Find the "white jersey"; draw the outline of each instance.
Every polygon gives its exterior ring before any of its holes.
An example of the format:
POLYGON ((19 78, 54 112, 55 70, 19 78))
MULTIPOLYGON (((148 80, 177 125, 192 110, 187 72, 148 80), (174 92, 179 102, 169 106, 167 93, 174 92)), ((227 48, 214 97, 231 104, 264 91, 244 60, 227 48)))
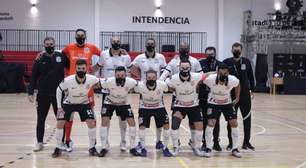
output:
MULTIPOLYGON (((166 70, 168 70, 172 76, 173 75, 174 75, 180 72, 179 67, 180 63, 181 59, 180 61, 180 56, 176 55, 168 64, 166 68, 166 70)), ((191 72, 201 72, 202 70, 202 68, 199 61, 195 58, 191 56, 189 56, 189 60, 191 64, 191 72)))
POLYGON ((124 86, 117 86, 115 77, 113 77, 103 80, 101 80, 101 84, 102 88, 107 89, 109 93, 108 94, 105 98, 104 102, 105 104, 118 105, 127 105, 129 104, 127 100, 129 91, 134 88, 137 84, 137 81, 129 77, 126 77, 124 86))
POLYGON ((166 83, 162 81, 157 80, 156 82, 156 86, 154 90, 150 90, 148 89, 145 81, 139 82, 137 86, 135 89, 136 92, 140 93, 140 108, 149 109, 151 109, 164 108, 163 97, 163 93, 168 91, 168 87, 166 83))
POLYGON ((106 50, 102 52, 102 54, 99 58, 98 64, 102 67, 102 77, 105 78, 114 77, 115 73, 115 69, 119 66, 122 66, 126 68, 126 69, 130 66, 131 62, 131 59, 129 55, 120 55, 122 54, 116 55, 111 55, 113 54, 109 51, 111 50, 106 50))
POLYGON ((191 71, 190 76, 190 80, 188 81, 182 81, 179 75, 180 74, 174 74, 176 75, 172 76, 172 79, 169 79, 165 82, 167 82, 168 86, 175 89, 176 99, 174 103, 174 106, 177 107, 191 107, 198 106, 199 104, 197 89, 198 82, 205 76, 199 73, 192 73, 191 71))
POLYGON ((228 82, 227 86, 223 85, 217 84, 216 83, 217 74, 212 74, 203 81, 210 89, 210 92, 208 96, 208 103, 213 104, 220 105, 224 105, 232 103, 232 101, 230 93, 233 88, 238 86, 239 84, 239 78, 238 80, 235 76, 229 75, 228 76, 228 82))
POLYGON ((146 78, 146 72, 149 70, 153 70, 157 72, 157 78, 159 78, 161 74, 161 70, 165 68, 167 64, 166 63, 165 58, 162 54, 156 53, 155 52, 155 56, 152 58, 147 58, 146 54, 144 53, 139 55, 133 60, 132 65, 138 66, 141 72, 141 81, 144 81, 146 78))
MULTIPOLYGON (((88 93, 92 86, 98 83, 99 81, 99 79, 92 75, 86 74, 86 78, 84 82, 82 83, 78 82, 76 78, 76 76, 75 74, 67 77, 60 83, 58 87, 60 90, 65 92, 65 97, 63 101, 63 104, 89 104, 88 93)), ((61 104, 61 100, 57 100, 58 104, 61 104)))

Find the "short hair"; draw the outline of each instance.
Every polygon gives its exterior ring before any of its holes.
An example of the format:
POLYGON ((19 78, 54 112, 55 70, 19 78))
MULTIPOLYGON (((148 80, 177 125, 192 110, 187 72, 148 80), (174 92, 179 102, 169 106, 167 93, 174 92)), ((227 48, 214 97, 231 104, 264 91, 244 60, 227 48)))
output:
POLYGON ((222 62, 218 65, 218 70, 221 69, 225 69, 229 70, 229 69, 228 65, 222 62))
POLYGON ((79 32, 80 31, 84 32, 85 36, 86 34, 86 30, 80 28, 76 30, 75 33, 79 32))
POLYGON ((147 71, 146 70, 146 75, 150 73, 152 73, 156 75, 157 75, 157 72, 155 70, 151 69, 147 71))
POLYGON ((55 43, 55 39, 53 37, 49 36, 47 36, 44 40, 43 42, 45 43, 46 41, 51 40, 55 43))
POLYGON ((213 50, 215 54, 216 52, 216 48, 212 46, 210 46, 205 49, 205 53, 209 50, 213 50))
POLYGON ((151 40, 152 42, 153 40, 155 45, 156 43, 156 42, 154 38, 150 37, 151 38, 147 38, 146 43, 151 40))
POLYGON ((121 71, 122 71, 126 72, 126 68, 123 66, 119 66, 115 68, 115 73, 121 71))
POLYGON ((85 59, 79 59, 76 61, 76 65, 87 65, 87 63, 85 59))
POLYGON ((232 49, 235 47, 241 47, 239 48, 243 49, 243 47, 241 43, 237 42, 236 42, 232 45, 232 49))
POLYGON ((183 63, 189 63, 191 66, 191 63, 188 58, 184 59, 181 59, 180 64, 181 65, 183 63))

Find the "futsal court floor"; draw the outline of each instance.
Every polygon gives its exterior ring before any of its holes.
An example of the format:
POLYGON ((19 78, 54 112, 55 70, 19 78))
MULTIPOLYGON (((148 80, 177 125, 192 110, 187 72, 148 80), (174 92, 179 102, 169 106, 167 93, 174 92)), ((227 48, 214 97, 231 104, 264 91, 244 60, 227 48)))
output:
MULTIPOLYGON (((23 168, 41 168, 45 167, 54 168, 92 168, 96 167, 103 168, 202 168, 206 167, 211 168, 215 167, 226 168, 232 167, 239 168, 246 168, 250 167, 255 168, 297 168, 306 167, 306 96, 286 95, 278 95, 274 96, 266 94, 256 94, 253 101, 252 112, 253 116, 252 135, 251 143, 256 147, 256 151, 249 151, 241 150, 243 157, 239 159, 231 156, 229 152, 225 151, 227 143, 226 125, 223 116, 221 120, 221 144, 223 148, 223 152, 214 152, 212 158, 205 158, 195 157, 187 144, 190 136, 187 119, 184 120, 180 129, 180 137, 182 144, 182 149, 178 157, 168 158, 163 157, 161 152, 155 150, 155 130, 154 121, 151 121, 151 128, 147 130, 148 158, 133 157, 127 152, 123 154, 119 149, 120 136, 117 117, 113 117, 111 121, 110 138, 111 150, 104 158, 92 157, 88 157, 88 141, 86 124, 80 122, 79 116, 75 115, 74 123, 72 133, 72 138, 74 142, 74 151, 71 153, 65 153, 59 158, 55 159, 51 157, 55 144, 54 136, 55 130, 55 118, 51 107, 46 123, 45 140, 46 145, 44 150, 36 153, 32 152, 33 145, 35 141, 35 134, 36 114, 35 105, 28 102, 25 94, 0 94, 0 168, 14 167, 23 168)), ((100 150, 100 140, 99 136, 101 97, 96 96, 96 104, 95 111, 97 118, 98 127, 97 132, 97 149, 100 150)), ((138 95, 132 94, 129 99, 136 117, 138 116, 138 95)), ((240 148, 243 138, 243 128, 241 116, 239 111, 239 118, 240 148)), ((171 95, 165 95, 165 101, 168 110, 171 100, 171 95)))

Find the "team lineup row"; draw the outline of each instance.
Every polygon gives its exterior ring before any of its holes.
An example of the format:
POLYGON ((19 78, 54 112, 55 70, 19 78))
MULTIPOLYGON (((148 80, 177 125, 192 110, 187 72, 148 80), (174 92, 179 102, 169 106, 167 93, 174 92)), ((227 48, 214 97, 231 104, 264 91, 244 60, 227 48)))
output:
MULTIPOLYGON (((156 148, 162 150, 164 155, 169 157, 178 155, 179 149, 179 129, 181 121, 188 115, 191 132, 191 138, 189 143, 195 155, 200 156, 210 157, 212 149, 219 150, 218 137, 215 133, 214 127, 219 125, 219 119, 222 112, 229 124, 230 129, 229 134, 230 143, 228 149, 232 149, 232 156, 241 157, 238 147, 237 109, 234 105, 243 104, 239 100, 240 94, 246 91, 250 94, 254 85, 252 79, 248 83, 248 88, 244 87, 243 79, 240 83, 235 74, 230 75, 232 67, 215 59, 216 50, 212 47, 207 48, 206 52, 208 58, 199 61, 189 55, 189 46, 186 42, 180 45, 179 55, 175 56, 167 65, 163 55, 155 52, 155 40, 150 38, 146 42, 146 52, 136 57, 132 62, 126 51, 120 48, 120 40, 117 36, 111 39, 112 47, 108 50, 102 52, 85 43, 86 32, 82 30, 76 30, 76 44, 69 45, 61 52, 54 52, 54 38, 46 38, 45 43, 46 51, 41 53, 34 63, 31 83, 29 89, 29 98, 32 102, 34 86, 38 83, 38 92, 36 101, 38 102, 37 115, 45 115, 40 118, 44 119, 51 103, 57 116, 56 147, 52 157, 58 157, 64 148, 63 137, 66 126, 71 120, 72 112, 79 112, 82 121, 87 121, 90 146, 89 154, 102 157, 109 151, 108 132, 111 118, 115 110, 119 120, 121 137, 120 150, 126 150, 126 142, 125 138, 126 122, 129 126, 130 146, 130 154, 137 156, 146 156, 145 137, 145 128, 149 128, 151 116, 155 118, 157 130, 157 141, 156 148), (102 119, 100 133, 102 149, 98 153, 95 147, 96 141, 96 132, 95 117, 92 109, 93 105, 91 92, 93 88, 102 89, 103 99, 101 113, 102 119), (139 123, 139 143, 135 144, 136 131, 134 115, 127 100, 128 93, 132 90, 140 94, 139 123), (173 91, 173 96, 171 124, 163 103, 163 92, 173 91), (90 67, 91 57, 95 52, 101 55, 97 64, 90 67), (68 68, 70 76, 63 80, 64 68, 68 68), (141 77, 139 82, 129 77, 129 73, 141 77), (173 144, 173 152, 168 149, 170 136, 173 144), (87 73, 99 71, 98 78, 87 73), (160 140, 163 127, 163 141, 160 140), (209 72, 218 70, 213 73, 209 72), (212 138, 214 133, 214 141, 212 138)), ((239 70, 235 64, 236 71, 241 71, 249 74, 250 63, 241 58, 242 46, 238 43, 233 46, 233 54, 240 64, 239 70)), ((45 122, 38 119, 37 129, 38 151, 42 149, 43 131, 40 126, 45 122)), ((254 149, 245 133, 243 148, 254 149)), ((70 138, 66 143, 65 149, 72 148, 70 138)))

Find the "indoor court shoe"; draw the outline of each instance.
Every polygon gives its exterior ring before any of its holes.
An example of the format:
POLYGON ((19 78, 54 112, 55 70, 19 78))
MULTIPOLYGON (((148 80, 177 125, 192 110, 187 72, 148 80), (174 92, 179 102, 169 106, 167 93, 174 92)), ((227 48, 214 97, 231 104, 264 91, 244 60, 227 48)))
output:
POLYGON ((144 147, 143 149, 142 147, 140 155, 142 157, 146 157, 147 155, 147 151, 144 147))
POLYGON ((57 148, 56 147, 52 155, 53 158, 57 158, 57 157, 61 156, 61 149, 57 148))
POLYGON ((211 157, 212 150, 208 148, 207 147, 204 151, 204 157, 209 158, 211 157))
POLYGON ((194 149, 194 143, 190 138, 188 144, 193 151, 194 149))
POLYGON ((98 156, 99 154, 96 149, 97 148, 93 147, 89 149, 89 155, 92 156, 98 156))
POLYGON ((173 155, 169 150, 167 147, 164 149, 163 148, 163 153, 164 157, 173 157, 173 155))
POLYGON ((199 148, 195 148, 194 147, 193 152, 196 156, 203 157, 204 157, 205 152, 203 151, 199 148))
POLYGON ((164 144, 163 146, 162 141, 158 141, 156 144, 156 149, 160 150, 164 148, 164 144))
POLYGON ((233 149, 232 152, 232 156, 239 158, 243 157, 242 156, 239 150, 237 149, 233 149))
POLYGON ((247 150, 249 149, 255 151, 255 147, 253 147, 249 142, 245 143, 247 142, 243 143, 242 149, 247 150))
POLYGON ((126 141, 121 141, 120 144, 120 148, 121 152, 125 152, 127 150, 126 141))
POLYGON ((70 141, 66 141, 65 146, 66 144, 66 151, 68 152, 72 152, 73 148, 73 142, 71 139, 70 141))
POLYGON ((178 156, 179 152, 179 147, 173 147, 173 156, 178 156))
POLYGON ((232 144, 228 144, 227 148, 226 149, 227 151, 231 151, 232 149, 232 144))
POLYGON ((141 153, 137 152, 136 148, 132 148, 131 150, 130 148, 130 154, 132 154, 134 156, 141 156, 141 153))
POLYGON ((34 148, 33 149, 34 152, 37 152, 43 150, 43 143, 39 142, 41 143, 36 143, 34 148))
POLYGON ((204 151, 206 149, 206 145, 205 141, 202 145, 201 149, 204 151))
POLYGON ((219 143, 214 143, 213 148, 213 150, 220 152, 222 151, 222 149, 219 143))
POLYGON ((107 154, 108 150, 106 149, 102 149, 98 155, 99 157, 103 157, 107 154))

